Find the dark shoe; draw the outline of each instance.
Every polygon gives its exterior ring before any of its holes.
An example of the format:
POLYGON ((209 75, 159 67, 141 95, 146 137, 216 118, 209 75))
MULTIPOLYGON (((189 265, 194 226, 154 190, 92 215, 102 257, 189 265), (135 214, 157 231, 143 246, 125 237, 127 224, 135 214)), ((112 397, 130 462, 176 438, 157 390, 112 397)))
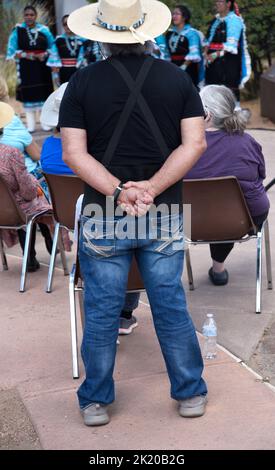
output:
POLYGON ((184 400, 180 400, 179 403, 179 412, 180 416, 185 417, 193 418, 194 417, 199 417, 203 415, 204 415, 206 407, 207 401, 207 396, 205 395, 198 395, 200 396, 195 396, 184 400))
POLYGON ((211 281, 214 285, 219 286, 225 285, 228 283, 229 275, 227 270, 225 269, 223 272, 219 273, 214 271, 212 267, 211 267, 208 272, 209 277, 211 281))
POLYGON ((38 270, 39 268, 40 270, 40 264, 37 260, 36 258, 28 262, 27 267, 27 272, 34 272, 38 270))
POLYGON ((120 335, 127 335, 131 333, 132 333, 133 329, 137 327, 138 325, 137 321, 135 316, 130 316, 132 317, 128 319, 123 317, 120 317, 119 334, 120 335))
POLYGON ((107 407, 106 405, 96 404, 94 403, 90 405, 82 410, 81 410, 84 420, 84 424, 88 426, 98 426, 108 424, 110 420, 109 416, 107 412, 107 407))

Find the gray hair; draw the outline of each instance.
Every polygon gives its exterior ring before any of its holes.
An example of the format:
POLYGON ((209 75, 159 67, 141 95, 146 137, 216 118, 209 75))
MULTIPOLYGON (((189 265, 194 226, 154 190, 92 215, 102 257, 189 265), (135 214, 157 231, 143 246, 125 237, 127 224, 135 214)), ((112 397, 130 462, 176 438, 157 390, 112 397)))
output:
POLYGON ((152 41, 146 41, 144 45, 139 43, 129 44, 118 44, 104 43, 100 43, 101 48, 104 55, 108 57, 113 56, 124 56, 133 55, 140 56, 144 54, 151 54, 154 49, 154 45, 152 41))
POLYGON ((212 119, 213 126, 218 129, 222 129, 229 133, 242 133, 245 129, 247 121, 240 111, 235 110, 236 104, 236 100, 232 91, 228 88, 222 85, 208 85, 201 90, 200 94, 204 107, 206 113, 209 113, 212 119))

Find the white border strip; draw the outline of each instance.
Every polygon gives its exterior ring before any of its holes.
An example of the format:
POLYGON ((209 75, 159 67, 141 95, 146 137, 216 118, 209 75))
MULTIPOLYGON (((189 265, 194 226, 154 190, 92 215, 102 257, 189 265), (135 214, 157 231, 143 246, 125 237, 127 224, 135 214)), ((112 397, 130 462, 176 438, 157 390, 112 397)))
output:
MULTIPOLYGON (((250 372, 253 376, 257 378, 258 381, 262 383, 268 387, 274 392, 275 392, 275 386, 274 386, 268 382, 265 381, 264 378, 247 365, 244 361, 232 353, 222 346, 218 344, 218 348, 225 353, 241 366, 242 366, 250 372)), ((140 300, 139 303, 146 306, 150 308, 149 304, 140 300)), ((197 332, 200 337, 204 336, 199 332, 197 332)))

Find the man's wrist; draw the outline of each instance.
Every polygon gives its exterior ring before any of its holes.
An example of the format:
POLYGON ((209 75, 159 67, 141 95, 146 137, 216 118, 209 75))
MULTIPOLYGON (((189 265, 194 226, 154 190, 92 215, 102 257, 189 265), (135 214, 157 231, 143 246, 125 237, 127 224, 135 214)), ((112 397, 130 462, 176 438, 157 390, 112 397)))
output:
POLYGON ((118 202, 117 201, 123 189, 123 184, 121 181, 116 187, 112 195, 113 199, 114 197, 114 202, 118 202))
POLYGON ((150 182, 150 187, 148 188, 148 192, 154 199, 157 195, 158 197, 159 192, 157 191, 156 184, 152 179, 148 180, 149 184, 150 182))

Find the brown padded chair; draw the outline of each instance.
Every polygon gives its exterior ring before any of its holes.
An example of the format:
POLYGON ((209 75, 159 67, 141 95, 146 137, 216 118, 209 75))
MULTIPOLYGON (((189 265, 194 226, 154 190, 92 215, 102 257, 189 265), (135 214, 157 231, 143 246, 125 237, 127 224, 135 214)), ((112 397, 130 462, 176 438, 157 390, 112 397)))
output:
MULTIPOLYGON (((253 239, 257 239, 256 268, 256 313, 261 313, 261 293, 262 271, 262 239, 264 231, 265 239, 266 267, 267 271, 268 289, 272 289, 272 278, 271 265, 270 242, 268 220, 266 219, 261 230, 257 231, 252 219, 240 186, 236 177, 232 176, 218 178, 204 179, 184 180, 183 189, 183 200, 185 205, 187 204, 191 205, 191 230, 186 229, 186 243, 190 244, 199 244, 239 242, 240 243, 253 239)), ((189 248, 186 251, 186 262, 189 285, 190 290, 194 290, 193 276, 192 271, 189 248)))
POLYGON ((68 275, 69 273, 67 266, 65 253, 60 242, 60 227, 65 228, 69 230, 73 230, 75 221, 75 210, 77 199, 84 191, 84 182, 76 176, 72 175, 57 175, 44 173, 49 189, 51 198, 55 223, 55 228, 53 240, 53 246, 51 255, 47 281, 46 292, 50 293, 52 290, 53 275, 54 271, 56 255, 58 240, 59 242, 60 252, 64 271, 64 275, 68 275))
MULTIPOLYGON (((77 326, 76 296, 78 292, 82 327, 83 327, 84 323, 83 296, 83 282, 81 276, 78 255, 76 261, 76 262, 73 266, 70 276, 69 287, 70 313, 71 331, 72 362, 73 376, 74 380, 79 378, 79 362, 77 326)), ((133 257, 133 261, 128 276, 128 281, 127 292, 140 292, 144 290, 144 286, 137 264, 135 257, 133 257)))
POLYGON ((4 180, 0 175, 0 249, 2 262, 4 270, 8 270, 8 266, 1 235, 1 230, 9 229, 18 230, 24 228, 26 229, 26 236, 22 266, 20 285, 20 292, 24 292, 25 290, 27 267, 30 245, 31 235, 33 224, 40 218, 38 217, 48 215, 52 218, 52 211, 42 211, 31 217, 26 216, 18 205, 11 191, 4 180))

